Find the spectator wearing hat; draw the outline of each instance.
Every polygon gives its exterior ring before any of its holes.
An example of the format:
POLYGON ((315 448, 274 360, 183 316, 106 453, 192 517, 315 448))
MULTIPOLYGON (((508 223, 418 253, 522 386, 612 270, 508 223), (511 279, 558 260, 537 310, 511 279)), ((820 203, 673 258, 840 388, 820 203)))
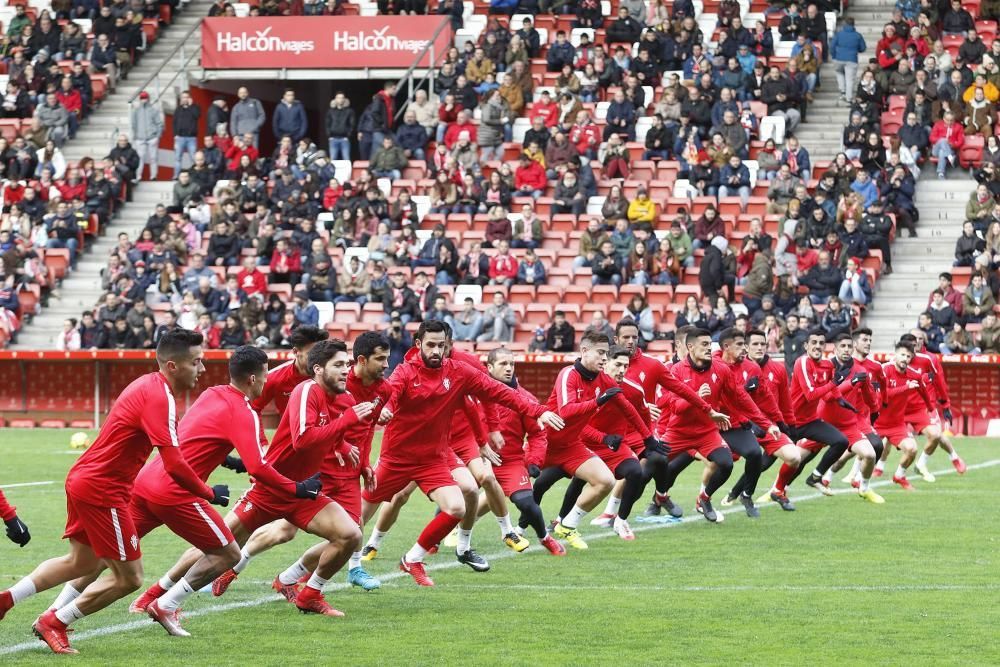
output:
POLYGON ((317 307, 312 303, 308 289, 297 289, 293 295, 293 302, 292 311, 294 315, 295 321, 299 326, 318 326, 319 320, 319 313, 317 307))

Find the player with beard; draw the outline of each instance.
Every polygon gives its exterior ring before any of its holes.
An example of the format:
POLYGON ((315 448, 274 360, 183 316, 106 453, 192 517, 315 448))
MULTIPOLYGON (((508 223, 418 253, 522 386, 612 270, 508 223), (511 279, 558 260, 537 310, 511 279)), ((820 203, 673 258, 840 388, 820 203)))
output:
POLYGON ((564 425, 559 416, 465 363, 446 358, 448 339, 446 325, 438 320, 426 320, 420 324, 415 339, 415 353, 395 370, 389 381, 391 395, 388 405, 381 410, 380 422, 388 424, 383 435, 382 448, 375 473, 379 486, 363 491, 362 515, 365 522, 372 517, 380 505, 414 482, 441 510, 424 529, 413 546, 400 560, 400 569, 412 576, 419 586, 434 586, 423 567, 423 558, 464 518, 465 500, 461 490, 452 478, 448 463, 450 425, 453 415, 468 395, 503 405, 538 419, 539 425, 560 430, 564 425))
POLYGON ((612 411, 624 428, 635 429, 647 449, 654 450, 661 446, 632 404, 622 395, 622 389, 603 371, 608 360, 609 342, 607 335, 589 328, 580 340, 580 356, 574 364, 563 368, 558 375, 547 405, 567 421, 567 426, 562 432, 550 434, 543 470, 533 485, 534 500, 539 504, 545 492, 557 481, 566 476, 579 478, 587 485, 580 494, 577 501, 560 519, 552 533, 576 549, 589 548, 577 529, 580 520, 610 492, 616 479, 604 461, 588 447, 588 443, 602 442, 605 436, 591 426, 591 422, 601 411, 612 411))
MULTIPOLYGON (((625 348, 630 356, 623 382, 639 389, 643 396, 643 401, 634 405, 642 418, 651 429, 660 421, 662 414, 656 402, 658 394, 663 391, 675 393, 696 404, 704 402, 693 390, 677 380, 663 363, 642 351, 639 346, 640 335, 638 325, 630 318, 625 318, 616 325, 615 343, 625 348)), ((658 490, 665 479, 667 460, 665 455, 654 452, 640 460, 645 475, 644 486, 652 478, 658 490)), ((591 521, 592 525, 612 526, 618 511, 624 488, 624 481, 618 480, 603 514, 591 521)), ((667 495, 654 493, 653 501, 646 511, 646 515, 658 515, 664 508, 672 515, 678 517, 682 515, 682 509, 673 503, 667 495)), ((645 449, 636 432, 630 432, 629 445, 640 458, 645 449)), ((720 413, 710 413, 720 428, 728 428, 730 424, 727 416, 720 413)))
MULTIPOLYGON (((791 409, 786 368, 784 364, 769 358, 766 353, 767 339, 763 331, 752 330, 747 333, 747 357, 760 370, 750 373, 745 386, 752 399, 764 414, 778 426, 780 432, 776 437, 769 433, 758 441, 765 454, 762 472, 768 469, 776 460, 780 460, 793 470, 797 469, 808 452, 791 441, 787 435, 791 409)), ((779 483, 756 501, 774 500, 784 511, 792 511, 796 509, 785 493, 783 482, 779 479, 779 483)), ((745 490, 745 479, 741 476, 722 504, 733 503, 745 490)))
POLYGON ((884 503, 884 499, 870 488, 870 480, 875 464, 881 453, 881 443, 876 448, 864 432, 871 431, 870 414, 879 408, 877 391, 872 387, 871 375, 853 356, 855 344, 851 335, 843 332, 834 339, 834 383, 839 386, 841 398, 855 408, 851 410, 843 406, 842 402, 829 395, 820 404, 818 415, 843 433, 851 444, 849 450, 858 458, 861 475, 859 487, 859 497, 876 505, 884 503))
MULTIPOLYGON (((370 418, 359 421, 348 429, 343 439, 358 448, 358 466, 350 465, 338 451, 331 450, 324 461, 320 473, 323 492, 337 502, 360 527, 361 499, 359 476, 366 486, 374 485, 374 477, 370 462, 370 452, 375 430, 375 418, 370 418)), ((376 407, 387 403, 389 392, 384 373, 388 366, 389 342, 383 334, 375 332, 362 333, 354 342, 352 349, 354 365, 347 375, 346 384, 347 392, 339 395, 337 409, 341 414, 358 402, 370 402, 376 407)), ((243 547, 240 561, 213 581, 213 594, 220 597, 256 555, 293 539, 299 530, 286 520, 280 520, 258 529, 243 547)), ((280 592, 291 601, 297 594, 297 583, 305 583, 304 578, 315 569, 326 544, 320 543, 311 548, 294 564, 278 575, 276 587, 280 583, 280 592)), ((367 591, 379 588, 381 583, 364 570, 361 561, 361 552, 355 548, 348 565, 348 583, 367 591)))
MULTIPOLYGON (((553 556, 565 556, 565 547, 547 532, 542 510, 534 500, 530 480, 541 472, 539 467, 544 461, 547 442, 546 431, 540 428, 533 419, 504 407, 498 407, 497 416, 505 443, 495 451, 501 462, 494 468, 494 472, 505 494, 526 519, 541 543, 553 556)), ((518 384, 515 374, 515 364, 513 354, 505 348, 497 348, 490 351, 487 360, 487 369, 492 377, 529 398, 535 399, 531 393, 518 384)), ((484 497, 480 502, 479 515, 484 515, 492 509, 484 497)))
POLYGON ((911 407, 914 395, 923 402, 927 410, 932 410, 933 404, 923 381, 923 375, 909 366, 915 354, 912 344, 906 340, 901 339, 897 344, 892 361, 882 365, 886 383, 882 406, 875 424, 875 428, 888 444, 899 450, 901 455, 900 463, 893 477, 893 482, 905 490, 912 491, 913 487, 906 475, 906 470, 916 457, 917 444, 907 424, 907 413, 913 414, 911 407))
MULTIPOLYGON (((356 466, 359 460, 358 448, 344 440, 349 428, 373 414, 375 406, 372 402, 359 403, 340 414, 338 407, 346 390, 346 377, 350 370, 350 361, 345 343, 337 338, 315 343, 308 355, 308 365, 313 371, 312 379, 304 381, 294 389, 267 453, 275 470, 293 479, 318 475, 327 456, 333 451, 356 466)), ((335 501, 322 492, 314 499, 290 499, 279 496, 266 487, 254 484, 238 501, 233 511, 226 516, 226 523, 240 545, 244 545, 256 529, 283 518, 296 527, 327 541, 316 567, 305 586, 292 601, 301 612, 343 617, 342 612, 331 607, 322 595, 322 587, 348 560, 362 538, 358 526, 335 501)), ((203 554, 195 549, 189 549, 166 576, 175 581, 203 554)), ((288 592, 276 578, 272 586, 287 597, 288 592)))
POLYGON ((159 450, 166 472, 186 491, 213 504, 226 506, 230 495, 227 485, 207 486, 187 464, 178 446, 175 393, 193 389, 204 370, 201 334, 180 329, 165 333, 156 348, 158 371, 139 376, 118 396, 94 444, 75 462, 66 479, 67 519, 64 537, 70 540, 70 554, 43 562, 28 576, 0 594, 0 620, 17 603, 41 591, 92 574, 105 566, 111 570, 110 575, 98 579, 84 589, 78 598, 56 610, 47 610, 33 623, 32 631, 56 653, 75 654, 66 634, 71 623, 100 610, 138 589, 142 583, 142 562, 138 532, 129 510, 135 479, 154 448, 159 450))

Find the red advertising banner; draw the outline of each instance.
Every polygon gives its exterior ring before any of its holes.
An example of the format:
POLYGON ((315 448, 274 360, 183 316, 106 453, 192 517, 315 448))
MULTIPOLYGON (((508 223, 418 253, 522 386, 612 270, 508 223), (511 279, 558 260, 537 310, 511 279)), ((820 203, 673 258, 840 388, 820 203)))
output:
MULTIPOLYGON (((323 68, 352 69, 368 67, 377 68, 409 68, 437 30, 448 19, 440 16, 312 16, 252 18, 214 17, 203 19, 201 66, 207 69, 306 69, 323 68)), ((420 66, 429 66, 431 49, 436 60, 440 59, 452 42, 452 29, 447 25, 438 35, 433 47, 422 57, 420 66)))

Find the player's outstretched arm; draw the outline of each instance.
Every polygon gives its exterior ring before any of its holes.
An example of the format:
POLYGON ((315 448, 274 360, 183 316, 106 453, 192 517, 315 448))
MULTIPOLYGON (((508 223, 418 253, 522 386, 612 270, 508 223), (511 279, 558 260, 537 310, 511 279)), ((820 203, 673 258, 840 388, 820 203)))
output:
POLYGON ((13 542, 23 548, 27 545, 31 538, 27 525, 20 519, 16 513, 16 508, 7 502, 1 490, 0 492, 0 515, 6 527, 6 536, 13 542))

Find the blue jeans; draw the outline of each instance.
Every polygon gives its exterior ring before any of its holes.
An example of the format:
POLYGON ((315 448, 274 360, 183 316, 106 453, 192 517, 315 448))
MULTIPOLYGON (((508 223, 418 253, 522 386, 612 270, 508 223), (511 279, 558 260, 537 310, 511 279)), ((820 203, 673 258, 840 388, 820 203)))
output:
POLYGON ((954 151, 947 139, 940 139, 934 145, 930 151, 933 156, 938 158, 937 167, 937 172, 940 177, 943 177, 949 164, 949 158, 953 158, 955 155, 954 151))
POLYGON ((388 178, 393 181, 401 179, 401 171, 394 169, 390 170, 373 170, 372 173, 377 178, 388 178))
POLYGON ((350 140, 345 137, 329 137, 329 154, 330 160, 350 160, 350 140))
POLYGON ((174 174, 173 178, 176 180, 182 168, 182 159, 184 154, 187 153, 191 156, 193 162, 194 153, 197 151, 197 137, 190 137, 174 136, 174 154, 175 159, 174 174))
POLYGON ((51 238, 46 242, 46 247, 60 249, 64 248, 69 249, 71 267, 75 267, 77 250, 78 250, 78 239, 74 238, 70 238, 65 240, 51 238))

